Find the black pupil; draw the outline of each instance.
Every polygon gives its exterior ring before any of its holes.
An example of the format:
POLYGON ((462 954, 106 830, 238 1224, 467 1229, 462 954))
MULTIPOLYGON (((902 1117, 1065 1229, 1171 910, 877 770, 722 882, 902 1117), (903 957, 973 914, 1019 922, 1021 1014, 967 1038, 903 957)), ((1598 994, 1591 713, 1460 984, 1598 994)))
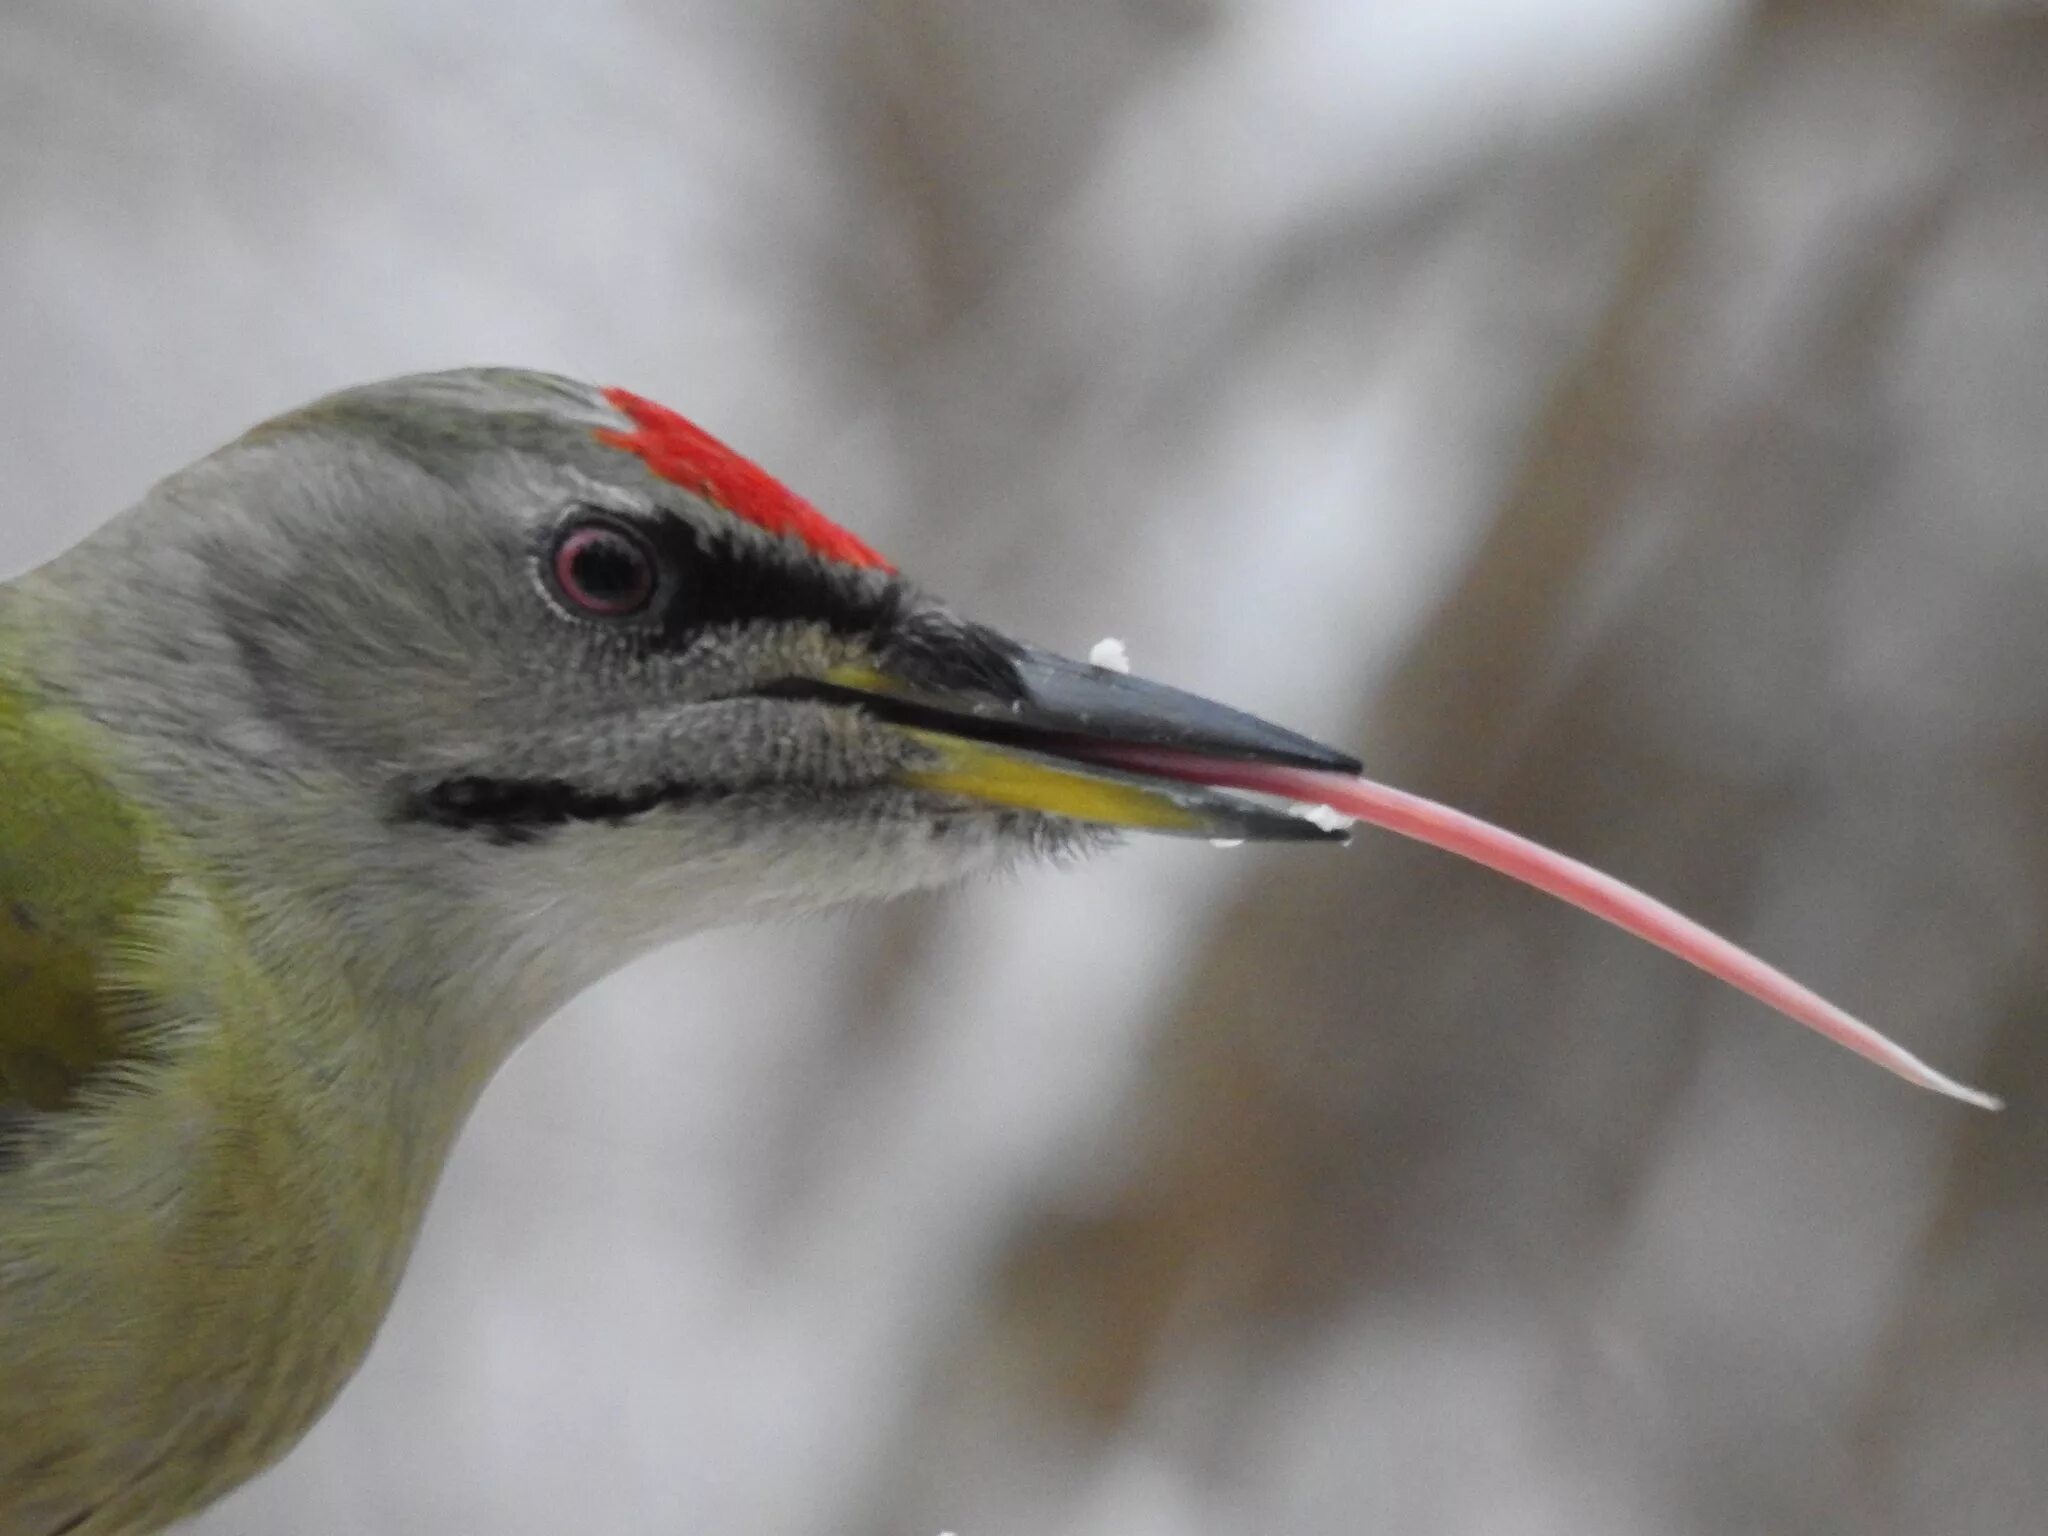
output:
POLYGON ((646 597, 649 580, 645 559, 639 549, 623 536, 606 531, 586 532, 570 555, 569 570, 575 596, 593 606, 613 610, 636 606, 646 597))

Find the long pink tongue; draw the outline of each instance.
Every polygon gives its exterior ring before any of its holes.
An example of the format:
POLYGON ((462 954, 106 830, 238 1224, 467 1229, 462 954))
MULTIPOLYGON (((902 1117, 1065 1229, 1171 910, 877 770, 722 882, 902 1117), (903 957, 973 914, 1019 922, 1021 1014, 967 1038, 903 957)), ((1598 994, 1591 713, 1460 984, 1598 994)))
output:
POLYGON ((1478 862, 1591 913, 1675 955, 1914 1084, 1989 1110, 2003 1107, 2000 1100, 1939 1073, 1867 1025, 1787 975, 1664 904, 1591 867, 1457 810, 1363 779, 1333 773, 1216 759, 1168 749, 1118 746, 1094 748, 1092 757, 1153 775, 1268 794, 1329 809, 1478 862))

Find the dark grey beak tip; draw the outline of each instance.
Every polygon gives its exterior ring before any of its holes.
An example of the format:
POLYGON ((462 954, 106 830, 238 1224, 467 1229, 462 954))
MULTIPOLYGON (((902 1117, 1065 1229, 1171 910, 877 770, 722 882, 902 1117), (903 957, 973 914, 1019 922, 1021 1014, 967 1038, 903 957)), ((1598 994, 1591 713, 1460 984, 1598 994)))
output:
POLYGON ((1044 651, 1025 648, 1016 663, 1028 697, 1015 723, 1050 734, 1134 746, 1167 748, 1207 756, 1354 775, 1364 766, 1355 756, 1192 693, 1044 651))
POLYGON ((1226 828, 1219 824, 1187 836, 1200 836, 1211 842, 1227 845, 1237 841, 1267 843, 1306 843, 1344 845, 1349 843, 1352 834, 1346 829, 1327 829, 1319 827, 1303 818, 1283 816, 1271 821, 1250 822, 1226 828))
POLYGON ((1340 845, 1348 844, 1352 839, 1352 830, 1348 827, 1324 827, 1304 817, 1286 816, 1286 820, 1305 830, 1289 830, 1266 833, 1262 840, 1277 841, 1313 842, 1340 845))

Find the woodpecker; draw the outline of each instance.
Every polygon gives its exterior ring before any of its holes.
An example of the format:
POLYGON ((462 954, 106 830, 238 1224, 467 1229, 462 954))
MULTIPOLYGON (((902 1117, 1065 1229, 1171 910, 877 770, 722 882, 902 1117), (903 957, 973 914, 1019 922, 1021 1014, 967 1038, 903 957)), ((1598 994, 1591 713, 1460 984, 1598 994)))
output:
POLYGON ((208 1504, 288 1451, 358 1366, 386 1313, 451 1143, 496 1067, 569 998, 638 954, 698 929, 896 894, 1113 842, 1125 829, 1222 839, 1316 840, 1342 836, 1263 799, 1132 764, 1148 750, 1209 762, 1351 772, 1349 755, 1195 696, 1036 649, 958 615, 821 512, 678 415, 637 395, 534 372, 477 368, 350 389, 269 422, 180 473, 55 561, 0 588, 0 1536, 100 1536, 153 1531, 208 1504))

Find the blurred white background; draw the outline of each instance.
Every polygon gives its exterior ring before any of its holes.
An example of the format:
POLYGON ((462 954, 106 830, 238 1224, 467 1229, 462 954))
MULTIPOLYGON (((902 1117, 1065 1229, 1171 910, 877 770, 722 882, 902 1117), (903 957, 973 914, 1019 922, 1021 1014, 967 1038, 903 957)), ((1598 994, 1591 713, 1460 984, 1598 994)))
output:
POLYGON ((1996 1120, 1912 1094, 1667 960, 1482 874, 1369 836, 1347 853, 1145 845, 1096 864, 823 923, 700 938, 588 996, 512 1063, 459 1150, 395 1313, 364 1373, 294 1457, 193 1527, 230 1533, 711 1532, 771 1536, 1185 1536, 1392 1531, 1554 1536, 2019 1536, 2048 1508, 2048 1033, 2048 280, 2048 9, 2023 3, 1676 0, 356 0, 8 0, 0 31, 0 572, 32 565, 250 422, 352 381, 471 362, 548 367, 655 395, 742 447, 975 615, 1068 651, 1119 634, 1141 670, 1360 748, 1374 769, 1598 861, 1737 935, 2016 1107, 1996 1120))

